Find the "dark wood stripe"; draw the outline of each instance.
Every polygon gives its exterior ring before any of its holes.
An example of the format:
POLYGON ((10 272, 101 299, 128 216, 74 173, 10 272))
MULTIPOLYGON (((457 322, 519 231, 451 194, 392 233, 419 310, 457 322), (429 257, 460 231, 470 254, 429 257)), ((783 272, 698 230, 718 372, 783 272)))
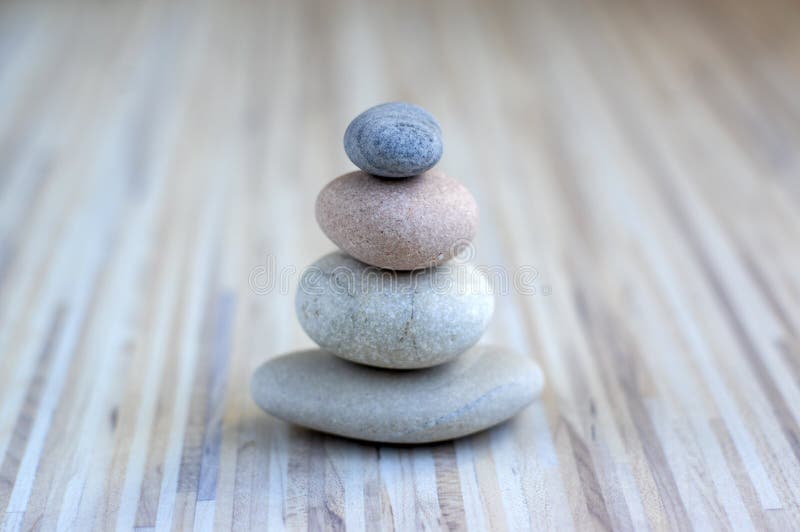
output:
POLYGON ((452 531, 464 530, 466 521, 463 498, 461 492, 460 477, 457 465, 455 449, 452 443, 433 446, 432 451, 436 473, 436 480, 439 505, 446 529, 452 531))
POLYGON ((596 474, 594 463, 588 448, 572 426, 567 423, 566 425, 576 464, 586 502, 588 512, 593 519, 593 523, 598 529, 607 530, 613 530, 612 520, 609 515, 605 499, 596 474))
POLYGON ((24 400, 12 432, 10 441, 0 468, 0 516, 2 516, 8 504, 14 486, 21 461, 24 455, 30 433, 39 405, 44 385, 49 373, 52 357, 60 332, 66 308, 62 306, 56 309, 51 318, 46 337, 37 357, 34 375, 28 385, 24 400))
MULTIPOLYGON (((177 371, 178 359, 177 347, 179 340, 179 325, 171 336, 163 365, 153 424, 151 428, 147 457, 139 497, 135 522, 135 527, 146 528, 155 526, 162 482, 164 474, 164 460, 172 414, 172 408, 175 392, 174 385, 177 379, 177 371)), ((173 323, 180 324, 183 306, 182 304, 173 323)))
POLYGON ((9 271, 14 256, 16 252, 16 248, 7 240, 0 240, 0 298, 3 298, 5 293, 5 281, 9 271))
POLYGON ((712 419, 709 423, 719 443, 729 469, 734 478, 739 492, 756 530, 765 530, 769 529, 763 510, 760 506, 758 495, 755 489, 726 426, 721 419, 712 419))
POLYGON ((762 269, 751 255, 739 249, 738 256, 742 263, 745 267, 765 301, 778 319, 787 333, 800 342, 800 336, 795 325, 789 316, 789 314, 779 300, 762 269))
POLYGON ((214 330, 211 342, 212 358, 208 384, 209 388, 207 411, 202 457, 197 488, 197 501, 214 501, 219 470, 220 449, 222 434, 223 401, 228 381, 228 369, 230 357, 236 299, 232 293, 224 292, 218 296, 215 308, 214 330))
MULTIPOLYGON (((345 513, 344 502, 344 488, 340 478, 331 464, 326 448, 325 442, 333 438, 320 435, 309 434, 311 452, 309 464, 309 473, 310 479, 308 487, 308 529, 323 531, 341 531, 345 529, 344 518, 345 513)), ((357 445, 357 444, 345 441, 345 444, 357 445)))

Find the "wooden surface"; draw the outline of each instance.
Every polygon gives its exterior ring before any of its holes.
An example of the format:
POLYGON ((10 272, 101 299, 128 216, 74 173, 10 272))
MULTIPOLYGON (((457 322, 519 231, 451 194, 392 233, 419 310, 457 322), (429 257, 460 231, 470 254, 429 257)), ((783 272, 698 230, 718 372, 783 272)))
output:
POLYGON ((800 6, 796 1, 582 0, 530 2, 292 2, 147 0, 132 2, 4 2, 0 7, 0 517, 3 529, 262 528, 437 529, 798 529, 800 520, 800 6), (536 358, 549 381, 543 399, 507 425, 457 442, 421 447, 375 447, 290 427, 260 412, 249 397, 248 380, 257 364, 276 354, 312 345, 294 318, 293 295, 299 270, 333 248, 313 221, 313 201, 324 183, 351 168, 340 143, 347 121, 369 105, 397 98, 421 103, 439 117, 446 136, 442 168, 464 181, 479 200, 482 216, 476 263, 537 270, 536 294, 503 294, 486 340, 505 343, 536 358), (270 291, 262 276, 271 262, 286 280, 270 291))

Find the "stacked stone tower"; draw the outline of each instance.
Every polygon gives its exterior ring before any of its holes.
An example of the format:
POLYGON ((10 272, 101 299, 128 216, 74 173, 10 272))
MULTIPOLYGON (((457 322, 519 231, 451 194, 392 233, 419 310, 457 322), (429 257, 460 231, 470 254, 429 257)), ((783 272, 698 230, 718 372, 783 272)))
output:
POLYGON ((296 296, 296 312, 303 329, 321 348, 281 356, 268 361, 255 372, 252 385, 254 399, 266 411, 285 420, 322 431, 363 440, 400 443, 420 443, 449 439, 479 431, 509 418, 537 397, 544 383, 541 372, 533 360, 497 346, 475 346, 489 324, 495 302, 488 281, 478 268, 458 258, 462 249, 470 245, 478 226, 478 207, 470 192, 460 182, 433 168, 440 159, 443 149, 440 125, 426 110, 408 103, 386 103, 369 109, 350 122, 343 141, 347 155, 360 170, 346 174, 330 182, 317 197, 316 216, 321 229, 342 250, 324 256, 304 271, 296 296))

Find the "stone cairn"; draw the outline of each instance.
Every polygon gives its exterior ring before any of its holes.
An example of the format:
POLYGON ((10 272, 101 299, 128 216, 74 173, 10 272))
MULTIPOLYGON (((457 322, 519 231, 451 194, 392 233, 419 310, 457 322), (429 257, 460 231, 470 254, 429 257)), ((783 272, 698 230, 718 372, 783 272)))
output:
POLYGON ((252 396, 264 410, 283 420, 321 431, 357 439, 391 443, 422 443, 451 439, 479 431, 510 418, 541 394, 543 375, 534 361, 499 346, 474 346, 487 329, 495 304, 488 280, 478 268, 455 257, 474 238, 478 224, 478 206, 469 191, 455 179, 433 168, 442 155, 441 129, 434 117, 418 106, 405 103, 386 103, 364 111, 350 123, 343 138, 346 153, 359 170, 334 179, 318 194, 315 216, 323 232, 342 250, 323 256, 303 272, 296 297, 296 312, 301 326, 320 347, 270 359, 255 372, 252 382, 252 396))

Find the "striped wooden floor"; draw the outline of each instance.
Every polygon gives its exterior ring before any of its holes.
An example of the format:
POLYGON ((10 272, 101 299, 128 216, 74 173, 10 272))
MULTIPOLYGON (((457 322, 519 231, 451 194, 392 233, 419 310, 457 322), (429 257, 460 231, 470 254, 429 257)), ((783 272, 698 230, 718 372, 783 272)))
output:
POLYGON ((9 2, 0 3, 0 526, 3 530, 176 529, 450 529, 787 530, 800 528, 800 6, 791 0, 616 0, 327 2, 173 0, 9 2), (325 436, 289 426, 260 412, 249 397, 248 378, 267 357, 312 345, 294 319, 293 294, 300 269, 332 248, 312 218, 315 194, 328 180, 352 168, 342 150, 341 135, 352 116, 374 103, 399 99, 418 102, 441 119, 446 149, 440 167, 469 185, 483 212, 475 262, 535 274, 535 294, 502 294, 487 339, 527 352, 542 365, 549 383, 542 400, 512 422, 476 436, 432 447, 379 447, 325 436))

